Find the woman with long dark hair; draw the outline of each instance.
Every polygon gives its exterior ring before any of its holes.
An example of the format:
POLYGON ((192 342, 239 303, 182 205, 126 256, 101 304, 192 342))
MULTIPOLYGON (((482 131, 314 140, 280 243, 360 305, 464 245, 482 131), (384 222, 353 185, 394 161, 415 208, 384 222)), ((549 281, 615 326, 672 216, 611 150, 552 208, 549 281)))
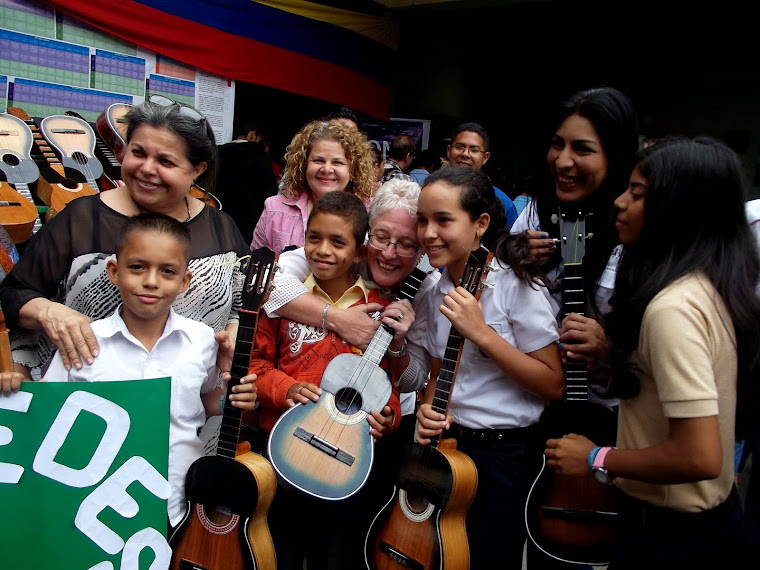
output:
POLYGON ((744 206, 747 195, 742 164, 736 154, 723 144, 708 138, 662 140, 641 152, 627 191, 616 199, 618 237, 624 246, 607 327, 613 349, 613 383, 629 384, 624 391, 637 394, 620 402, 617 447, 600 447, 577 433, 547 441, 547 464, 566 475, 595 476, 599 481, 614 483, 621 491, 620 526, 611 569, 710 568, 728 565, 740 551, 741 508, 734 482, 734 437, 746 435, 756 421, 758 350, 760 343, 760 302, 754 291, 760 274, 758 253, 746 221, 744 206), (703 210, 706 203, 711 204, 709 217, 703 210))

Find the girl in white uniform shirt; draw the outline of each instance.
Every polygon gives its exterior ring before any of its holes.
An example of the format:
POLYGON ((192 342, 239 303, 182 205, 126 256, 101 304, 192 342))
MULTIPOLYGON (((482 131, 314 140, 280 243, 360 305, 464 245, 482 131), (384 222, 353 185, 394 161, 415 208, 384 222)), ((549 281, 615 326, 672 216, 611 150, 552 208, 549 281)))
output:
POLYGON ((478 488, 466 520, 472 569, 513 568, 520 570, 526 533, 523 518, 524 503, 537 467, 529 443, 546 402, 559 399, 563 392, 563 372, 557 343, 558 331, 554 314, 539 280, 539 268, 526 262, 510 265, 510 260, 527 258, 527 236, 508 236, 503 212, 486 175, 469 167, 449 167, 435 172, 425 181, 418 203, 418 236, 433 266, 444 270, 439 283, 421 303, 419 320, 427 329, 421 345, 435 362, 442 358, 452 325, 465 339, 446 417, 434 411, 430 403, 436 388, 436 378, 431 378, 418 413, 417 442, 427 444, 432 436, 455 437, 458 449, 473 459, 478 471, 478 488), (479 300, 458 285, 471 252, 482 243, 496 254, 479 300))

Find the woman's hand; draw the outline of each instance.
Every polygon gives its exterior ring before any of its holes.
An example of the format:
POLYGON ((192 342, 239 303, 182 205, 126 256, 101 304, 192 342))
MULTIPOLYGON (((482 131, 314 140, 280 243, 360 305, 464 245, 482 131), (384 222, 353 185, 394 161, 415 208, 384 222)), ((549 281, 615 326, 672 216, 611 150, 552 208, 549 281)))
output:
POLYGON ((368 315, 382 310, 383 306, 378 303, 368 303, 344 309, 340 309, 336 307, 331 307, 328 312, 328 320, 331 330, 335 331, 345 342, 362 350, 367 348, 381 322, 373 319, 368 315))
POLYGON ((570 433, 559 439, 551 439, 547 440, 546 447, 544 454, 547 460, 547 466, 564 475, 575 476, 587 476, 591 474, 588 465, 588 456, 591 450, 595 447, 594 443, 584 436, 572 433, 570 433))
POLYGON ((426 445, 430 443, 430 438, 441 435, 444 429, 449 429, 453 418, 444 415, 434 411, 430 404, 425 403, 419 406, 417 413, 417 423, 416 442, 422 445, 426 445))
POLYGON ((538 263, 542 264, 546 262, 556 249, 556 244, 555 240, 549 237, 548 233, 538 230, 525 230, 529 237, 529 250, 535 257, 538 263))
POLYGON ((560 341, 562 345, 563 362, 567 358, 586 361, 588 369, 594 369, 598 362, 609 362, 609 344, 604 329, 596 320, 571 312, 563 321, 560 331, 560 341))
POLYGON ((77 370, 82 369, 83 363, 92 364, 99 351, 97 340, 91 326, 92 319, 64 305, 41 298, 37 298, 26 303, 22 308, 20 313, 21 325, 25 328, 33 329, 41 327, 55 345, 61 355, 64 367, 69 371, 73 365, 77 370), (36 322, 37 326, 26 326, 32 322, 36 322))
POLYGON ((26 379, 22 373, 13 371, 15 372, 4 372, 0 373, 0 392, 8 395, 19 390, 22 381, 26 379))
POLYGON ((386 306, 383 312, 382 322, 394 330, 394 337, 389 348, 399 351, 408 332, 415 320, 415 313, 410 302, 406 299, 398 301, 395 301, 386 306))

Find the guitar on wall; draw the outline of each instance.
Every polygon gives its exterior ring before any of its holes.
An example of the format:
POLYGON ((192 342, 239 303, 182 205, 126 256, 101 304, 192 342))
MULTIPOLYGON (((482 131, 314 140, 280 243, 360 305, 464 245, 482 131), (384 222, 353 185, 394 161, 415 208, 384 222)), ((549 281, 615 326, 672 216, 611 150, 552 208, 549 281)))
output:
POLYGON ((52 115, 42 119, 40 126, 41 133, 54 150, 65 168, 70 168, 80 173, 85 179, 90 188, 99 193, 97 181, 103 174, 103 167, 99 160, 95 158, 96 137, 92 128, 84 119, 68 115, 52 115))
POLYGON ((95 129, 99 136, 112 151, 118 162, 122 163, 126 144, 126 125, 121 120, 133 106, 132 104, 118 103, 114 103, 101 113, 96 121, 95 129))
POLYGON ((28 186, 39 179, 39 169, 30 154, 33 143, 32 133, 24 121, 3 112, 0 116, 0 169, 4 174, 7 182, 0 183, 0 224, 5 228, 12 240, 16 243, 24 242, 40 229, 41 223, 35 203, 28 186))
MULTIPOLYGON (((456 439, 433 436, 428 446, 412 442, 406 446, 393 495, 373 520, 365 540, 365 563, 370 570, 398 570, 410 568, 418 570, 467 570, 470 560, 465 524, 465 517, 477 489, 477 470, 474 463, 467 455, 456 449, 456 439)), ((459 365, 464 339, 452 325, 438 375, 432 405, 436 412, 447 414, 451 394, 459 365)), ((483 246, 471 254, 459 285, 478 298, 488 273, 493 254, 483 246)))
MULTIPOLYGON (((388 374, 379 366, 394 335, 393 329, 382 323, 362 356, 345 352, 334 357, 326 367, 321 380, 322 395, 316 403, 311 401, 291 407, 281 415, 270 432, 267 447, 269 458, 283 484, 318 498, 329 500, 342 500, 356 493, 367 481, 374 459, 374 446, 369 426, 366 419, 371 410, 382 410, 390 398, 392 390, 388 374)), ((424 271, 416 268, 406 279, 399 294, 399 299, 413 299, 426 275, 424 271)))
MULTIPOLYGON (((569 359, 565 365, 566 389, 564 399, 547 407, 540 420, 537 444, 541 449, 542 467, 530 490, 526 503, 525 517, 529 538, 542 551, 555 559, 576 564, 603 565, 609 563, 614 530, 617 519, 612 487, 601 484, 592 477, 573 477, 560 474, 547 467, 543 451, 547 439, 561 437, 570 432, 586 436, 600 446, 614 446, 616 442, 617 416, 610 407, 588 400, 588 373, 584 361, 569 359)), ((585 251, 586 239, 591 239, 586 229, 587 216, 580 212, 571 215, 560 212, 558 219, 560 231, 560 245, 565 268, 562 280, 562 310, 563 318, 572 312, 584 314, 586 302, 582 276, 582 261, 585 251)))
POLYGON ((247 373, 260 308, 268 296, 276 265, 277 255, 266 247, 252 252, 248 265, 243 293, 243 307, 239 314, 240 320, 220 432, 217 455, 201 457, 192 464, 186 476, 185 491, 188 502, 188 511, 168 541, 173 551, 170 570, 269 570, 276 567, 276 556, 266 519, 276 490, 276 477, 271 465, 263 456, 251 452, 248 442, 239 442, 242 411, 228 403, 231 391, 247 373))
MULTIPOLYGON (((99 182, 100 187, 105 190, 114 188, 124 184, 121 178, 121 164, 113 151, 101 137, 96 130, 93 130, 95 141, 95 154, 104 170, 99 182)), ((86 122, 86 119, 78 113, 71 110, 67 110, 64 115, 75 117, 86 122)))
POLYGON ((36 190, 36 196, 49 207, 45 218, 48 220, 62 210, 68 202, 76 198, 87 195, 93 195, 98 192, 87 184, 78 182, 68 177, 63 165, 40 132, 36 124, 28 114, 20 108, 8 106, 8 113, 22 120, 30 128, 37 149, 42 155, 57 178, 56 182, 50 182, 42 175, 38 180, 36 190))

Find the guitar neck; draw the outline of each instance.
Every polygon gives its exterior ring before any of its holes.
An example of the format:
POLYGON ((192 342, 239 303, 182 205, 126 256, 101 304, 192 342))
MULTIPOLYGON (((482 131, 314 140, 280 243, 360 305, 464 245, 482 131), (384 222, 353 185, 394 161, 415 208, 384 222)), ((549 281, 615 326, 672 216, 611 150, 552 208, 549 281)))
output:
MULTIPOLYGON (((586 298, 583 283, 583 270, 582 263, 566 263, 562 280, 562 313, 564 317, 573 312, 584 315, 586 311, 586 298)), ((586 401, 588 397, 588 374, 585 361, 568 358, 565 364, 566 387, 565 399, 571 401, 586 401)))
MULTIPOLYGON (((442 360, 435 391, 431 405, 434 411, 445 415, 447 411, 454 382, 459 365, 464 339, 452 325, 442 360)), ((439 436, 434 436, 431 440, 431 445, 437 446, 439 442, 439 436)))
POLYGON ((217 451, 217 455, 229 458, 235 458, 241 423, 242 411, 230 404, 229 399, 233 387, 239 385, 241 378, 248 374, 248 368, 258 317, 258 313, 252 311, 243 310, 239 311, 239 324, 230 373, 232 378, 229 380, 217 451))
MULTIPOLYGON (((28 184, 24 182, 15 182, 14 185, 17 192, 30 201, 36 208, 36 204, 29 188, 28 184)), ((34 234, 42 227, 42 223, 38 215, 35 219, 33 228, 32 233, 34 234)))

